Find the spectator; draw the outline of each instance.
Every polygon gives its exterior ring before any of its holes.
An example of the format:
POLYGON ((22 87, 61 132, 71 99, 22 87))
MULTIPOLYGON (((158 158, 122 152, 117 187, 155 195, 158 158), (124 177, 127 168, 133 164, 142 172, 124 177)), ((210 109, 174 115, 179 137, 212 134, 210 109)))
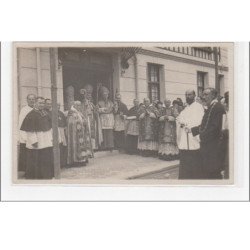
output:
POLYGON ((159 111, 163 109, 163 103, 160 101, 158 101, 156 105, 156 107, 158 110, 159 111))
POLYGON ((200 143, 201 147, 200 147, 202 159, 202 173, 204 179, 222 179, 221 173, 222 169, 219 154, 220 150, 220 142, 222 127, 222 118, 225 113, 224 108, 221 103, 218 102, 217 97, 217 91, 213 88, 206 88, 203 93, 203 98, 207 108, 204 115, 200 126, 191 127, 191 131, 187 126, 186 131, 191 132, 193 136, 200 135, 200 143))
POLYGON ((179 105, 178 109, 179 114, 185 107, 185 106, 181 98, 177 98, 176 100, 178 101, 178 107, 179 105))
POLYGON ((223 115, 222 128, 221 142, 220 144, 221 150, 220 157, 221 155, 222 174, 223 179, 228 179, 229 177, 229 92, 225 92, 224 97, 223 105, 225 109, 225 114, 223 115))
POLYGON ((47 98, 46 100, 45 98, 45 102, 44 111, 48 113, 47 114, 51 117, 52 117, 52 103, 51 99, 47 98))

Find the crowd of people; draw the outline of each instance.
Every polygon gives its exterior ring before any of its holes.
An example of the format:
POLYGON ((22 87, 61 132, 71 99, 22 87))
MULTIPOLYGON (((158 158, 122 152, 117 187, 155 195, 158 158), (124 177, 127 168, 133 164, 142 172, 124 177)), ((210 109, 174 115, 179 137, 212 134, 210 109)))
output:
MULTIPOLYGON (((156 157, 168 161, 180 159, 179 179, 219 179, 223 176, 228 178, 228 133, 227 120, 224 115, 228 112, 228 92, 222 100, 218 100, 216 91, 211 88, 205 89, 202 99, 197 98, 193 90, 186 90, 186 104, 179 97, 172 102, 167 98, 163 102, 156 100, 151 103, 149 98, 144 98, 143 103, 136 99, 133 100, 133 107, 129 109, 122 101, 121 93, 116 93, 114 102, 111 101, 108 88, 102 85, 98 91, 98 98, 96 106, 93 102, 93 85, 86 85, 80 92, 82 99, 72 102, 68 111, 64 112, 60 111, 60 107, 58 103, 58 137, 60 149, 60 167, 73 167, 86 166, 97 150, 107 150, 112 151, 116 148, 120 153, 135 154, 145 157, 156 157)), ((29 94, 27 98, 27 105, 21 109, 19 119, 20 141, 19 171, 25 171, 25 179, 50 179, 54 177, 53 167, 52 118, 52 109, 51 100, 29 94)))

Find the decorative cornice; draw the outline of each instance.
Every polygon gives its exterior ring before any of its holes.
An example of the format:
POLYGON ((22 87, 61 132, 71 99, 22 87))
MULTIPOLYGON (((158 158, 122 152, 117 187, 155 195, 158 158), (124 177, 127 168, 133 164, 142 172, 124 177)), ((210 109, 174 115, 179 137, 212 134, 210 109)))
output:
MULTIPOLYGON (((190 58, 180 57, 173 55, 161 53, 155 51, 151 51, 146 49, 142 49, 137 53, 140 54, 156 57, 164 59, 168 59, 173 60, 178 62, 182 62, 186 63, 191 64, 208 67, 213 68, 216 66, 212 63, 210 63, 202 61, 195 60, 190 58)), ((219 66, 219 70, 228 71, 228 67, 224 66, 219 66)))

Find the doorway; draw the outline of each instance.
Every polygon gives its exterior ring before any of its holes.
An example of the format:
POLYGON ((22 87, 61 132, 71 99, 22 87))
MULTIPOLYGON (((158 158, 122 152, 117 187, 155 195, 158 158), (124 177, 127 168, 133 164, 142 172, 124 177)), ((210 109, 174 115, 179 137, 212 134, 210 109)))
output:
POLYGON ((112 101, 113 97, 113 82, 112 57, 107 53, 100 52, 95 50, 74 48, 72 49, 66 48, 68 49, 61 49, 60 53, 63 57, 61 56, 63 76, 63 85, 64 105, 65 109, 69 109, 69 96, 68 98, 69 93, 67 90, 70 86, 73 97, 73 99, 81 101, 82 97, 80 93, 80 89, 84 88, 85 84, 89 84, 93 86, 93 90, 92 99, 95 105, 97 104, 99 97, 98 89, 100 85, 108 88, 110 92, 110 97, 112 101))

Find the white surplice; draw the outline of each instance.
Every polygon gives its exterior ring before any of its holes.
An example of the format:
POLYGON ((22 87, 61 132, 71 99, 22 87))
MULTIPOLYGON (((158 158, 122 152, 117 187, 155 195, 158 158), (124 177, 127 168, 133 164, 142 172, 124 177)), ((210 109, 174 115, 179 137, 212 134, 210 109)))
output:
POLYGON ((33 108, 27 105, 23 107, 20 112, 19 117, 19 142, 22 143, 26 143, 27 137, 26 133, 25 131, 21 131, 20 129, 23 122, 23 121, 27 115, 33 108))
POLYGON ((191 105, 187 105, 187 106, 180 114, 176 119, 177 120, 176 125, 177 123, 177 144, 180 150, 197 150, 200 148, 200 144, 199 135, 195 136, 192 135, 192 133, 186 133, 185 128, 180 126, 183 124, 189 128, 195 127, 200 125, 204 114, 204 110, 202 105, 194 101, 191 105))

